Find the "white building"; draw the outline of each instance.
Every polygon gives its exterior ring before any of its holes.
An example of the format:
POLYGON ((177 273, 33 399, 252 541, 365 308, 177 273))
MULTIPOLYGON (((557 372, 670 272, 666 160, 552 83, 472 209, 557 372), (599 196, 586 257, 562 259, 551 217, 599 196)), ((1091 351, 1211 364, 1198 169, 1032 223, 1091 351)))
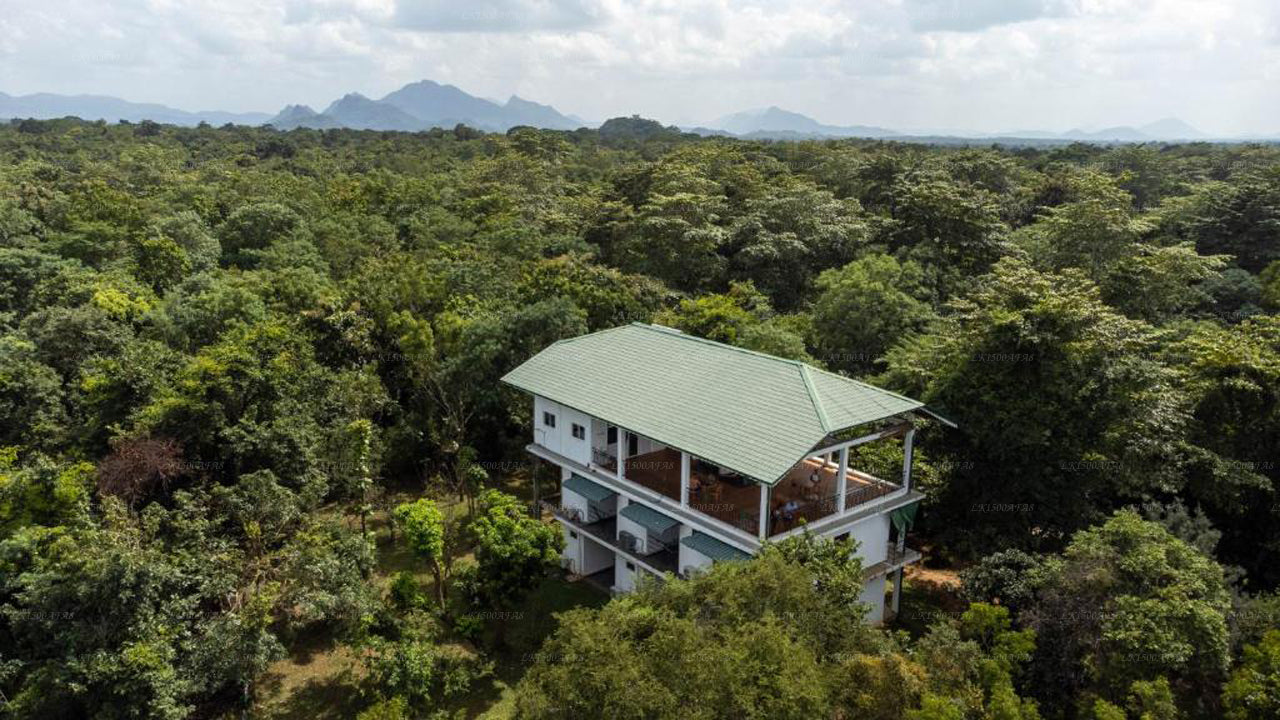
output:
POLYGON ((869 606, 871 622, 884 620, 886 579, 894 579, 893 609, 897 611, 903 567, 921 558, 904 543, 920 494, 911 487, 911 467, 916 418, 931 413, 920 402, 800 363, 693 337, 665 327, 636 323, 554 343, 504 377, 503 381, 534 396, 533 441, 527 449, 534 457, 560 468, 560 494, 545 501, 565 533, 564 561, 572 573, 602 579, 616 592, 631 591, 641 573, 688 575, 717 562, 748 558, 765 543, 807 531, 822 537, 854 540, 868 577, 861 600, 869 606), (884 479, 848 466, 850 447, 900 437, 905 458, 900 475, 884 479))

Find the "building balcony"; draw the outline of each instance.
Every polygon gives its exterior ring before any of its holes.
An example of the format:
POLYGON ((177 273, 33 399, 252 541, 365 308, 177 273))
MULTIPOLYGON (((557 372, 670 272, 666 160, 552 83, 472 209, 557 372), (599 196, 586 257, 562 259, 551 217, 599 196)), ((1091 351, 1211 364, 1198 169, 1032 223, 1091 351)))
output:
POLYGON ((668 546, 652 536, 646 537, 643 546, 638 547, 620 538, 618 531, 618 519, 616 515, 597 519, 584 517, 578 509, 561 507, 558 497, 552 497, 541 501, 542 509, 597 542, 644 566, 652 572, 659 574, 668 573, 676 574, 678 570, 678 549, 668 546))
MULTIPOLYGON (((773 537, 836 514, 839 508, 837 466, 811 457, 798 464, 771 491, 768 537, 773 537)), ((726 474, 696 460, 691 460, 689 507, 755 536, 759 534, 760 484, 735 474, 726 474)), ((628 458, 624 470, 624 478, 679 503, 681 487, 681 452, 669 448, 662 449, 628 458)), ((899 490, 901 486, 849 468, 846 479, 845 512, 899 490)))

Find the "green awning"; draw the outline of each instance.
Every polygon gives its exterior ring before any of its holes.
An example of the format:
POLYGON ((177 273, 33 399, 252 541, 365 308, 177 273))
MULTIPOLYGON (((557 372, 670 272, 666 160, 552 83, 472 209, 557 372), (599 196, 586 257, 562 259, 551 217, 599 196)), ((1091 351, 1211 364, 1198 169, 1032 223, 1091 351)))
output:
POLYGON ((585 498, 591 502, 598 503, 603 502, 615 497, 617 493, 597 483, 576 474, 571 474, 569 478, 565 479, 562 484, 562 488, 569 490, 585 498))
POLYGON ((696 531, 681 540, 682 544, 708 557, 717 562, 736 560, 745 560, 750 558, 749 554, 709 535, 696 531))
POLYGON ((904 533, 910 529, 913 524, 920 503, 917 501, 906 506, 893 510, 890 516, 892 524, 897 530, 899 534, 904 533))
POLYGON ((639 503, 631 502, 619 512, 622 516, 640 525, 653 533, 662 534, 680 525, 678 521, 670 517, 639 503))

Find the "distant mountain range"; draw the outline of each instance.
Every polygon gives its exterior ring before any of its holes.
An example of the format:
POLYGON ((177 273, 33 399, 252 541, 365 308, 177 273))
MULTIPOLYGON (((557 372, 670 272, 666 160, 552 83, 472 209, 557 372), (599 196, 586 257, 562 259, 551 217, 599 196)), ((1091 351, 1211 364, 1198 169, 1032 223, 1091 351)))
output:
POLYGON ((568 130, 584 126, 582 122, 560 113, 552 107, 528 101, 513 95, 504 105, 470 95, 456 87, 423 80, 403 87, 376 101, 356 93, 348 94, 330 105, 320 114, 306 106, 290 105, 267 122, 280 129, 346 127, 358 129, 417 131, 437 127, 452 127, 460 123, 480 129, 501 132, 520 125, 551 129, 568 130))
POLYGON ((740 112, 723 117, 709 124, 711 129, 739 136, 778 139, 790 139, 832 137, 850 137, 881 138, 897 136, 902 133, 880 127, 856 125, 850 126, 836 126, 826 125, 804 115, 784 110, 775 106, 764 109, 740 112))
MULTIPOLYGON (((504 104, 471 95, 454 86, 423 80, 405 86, 376 100, 354 92, 343 96, 319 112, 305 105, 287 105, 277 114, 212 111, 189 112, 158 104, 136 103, 109 96, 39 94, 12 96, 0 93, 0 118, 57 118, 71 116, 92 120, 140 122, 145 119, 176 125, 214 124, 271 125, 283 131, 300 127, 320 129, 342 128, 405 131, 417 131, 436 127, 451 128, 460 123, 482 130, 503 132, 517 126, 564 130, 598 126, 553 108, 512 95, 504 104)), ((830 138, 865 138, 920 142, 957 143, 1059 144, 1071 142, 1125 142, 1264 139, 1277 136, 1213 137, 1176 118, 1167 118, 1136 127, 1120 126, 1098 129, 1073 129, 1065 131, 1023 130, 993 133, 946 130, 912 131, 865 125, 828 125, 801 114, 773 106, 736 113, 680 130, 706 136, 732 136, 752 139, 791 140, 830 138)))
POLYGON ((684 128, 689 132, 705 135, 730 134, 742 137, 783 140, 790 139, 837 138, 856 137, 861 138, 915 140, 946 137, 1001 140, 1014 139, 1096 142, 1137 142, 1209 139, 1207 134, 1176 118, 1167 118, 1137 127, 1119 126, 1091 131, 1076 129, 1060 132, 1037 130, 1024 130, 996 133, 949 131, 912 132, 865 125, 839 126, 826 125, 804 115, 773 106, 765 109, 741 112, 726 116, 703 126, 684 128))
POLYGON ((44 93, 16 96, 0 93, 0 118, 33 118, 46 119, 73 116, 88 120, 95 120, 140 122, 147 119, 161 123, 193 126, 203 122, 216 125, 228 124, 259 125, 272 117, 265 113, 235 113, 219 111, 188 112, 157 104, 131 102, 110 96, 88 95, 69 96, 44 93))

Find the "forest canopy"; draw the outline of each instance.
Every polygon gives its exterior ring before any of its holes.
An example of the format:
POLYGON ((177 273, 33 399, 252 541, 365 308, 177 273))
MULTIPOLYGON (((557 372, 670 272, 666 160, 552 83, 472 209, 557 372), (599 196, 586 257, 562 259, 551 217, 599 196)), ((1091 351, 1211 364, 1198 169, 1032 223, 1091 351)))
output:
POLYGON ((717 717, 756 706, 769 717, 1068 718, 1275 717, 1280 680, 1280 502, 1280 147, 1184 144, 945 147, 851 140, 774 143, 687 135, 637 120, 570 132, 514 128, 504 135, 459 128, 417 133, 92 123, 69 119, 0 124, 0 714, 16 717, 215 717, 261 706, 268 671, 316 636, 350 651, 363 689, 351 709, 382 718, 473 711, 477 687, 497 676, 515 687, 511 713, 552 718, 560 701, 589 714, 634 709, 639 717, 717 717), (555 340, 633 321, 658 322, 707 338, 807 362, 924 400, 959 426, 921 432, 917 460, 926 502, 916 531, 938 566, 965 569, 966 607, 907 638, 858 625, 856 611, 820 591, 824 549, 779 548, 748 564, 564 614, 544 646, 466 609, 522 607, 556 571, 557 537, 526 514, 529 401, 497 383, 503 374, 555 340), (611 683, 574 686, 572 655, 607 640, 611 683), (747 586, 778 602, 708 619, 696 607, 747 586), (722 684, 746 661, 778 680, 776 687, 722 684), (673 697, 714 686, 733 700, 680 708, 673 697), (830 647, 809 613, 840 613, 844 636, 830 647), (707 652, 703 676, 656 652, 707 652), (517 673, 496 648, 526 651, 517 673), (809 590, 764 584, 780 576, 809 590), (848 695, 859 682, 881 694, 848 695))

